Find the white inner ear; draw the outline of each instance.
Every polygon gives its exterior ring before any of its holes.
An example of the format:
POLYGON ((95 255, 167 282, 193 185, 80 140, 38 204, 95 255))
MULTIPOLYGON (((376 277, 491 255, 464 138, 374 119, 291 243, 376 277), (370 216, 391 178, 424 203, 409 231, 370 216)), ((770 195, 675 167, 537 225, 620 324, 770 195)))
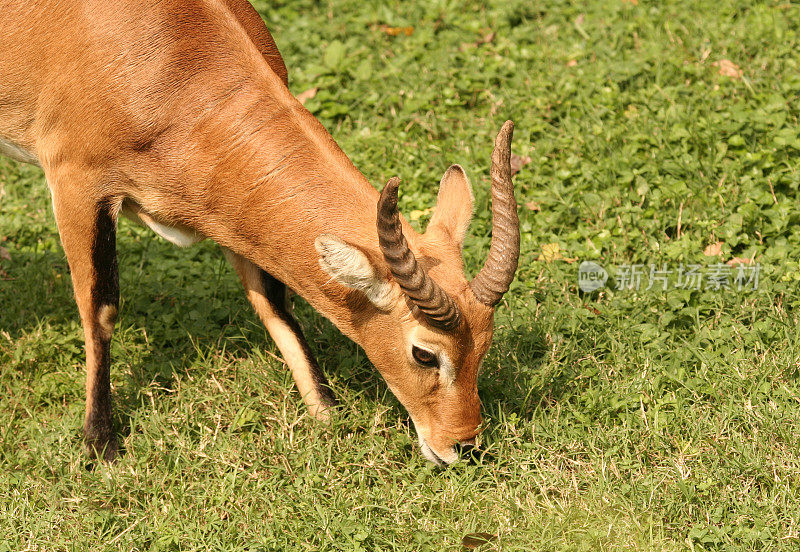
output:
POLYGON ((315 241, 315 247, 319 255, 319 264, 323 270, 339 283, 349 288, 362 291, 377 308, 384 310, 391 310, 393 294, 391 284, 380 277, 372 264, 364 253, 335 236, 328 234, 321 234, 315 241))

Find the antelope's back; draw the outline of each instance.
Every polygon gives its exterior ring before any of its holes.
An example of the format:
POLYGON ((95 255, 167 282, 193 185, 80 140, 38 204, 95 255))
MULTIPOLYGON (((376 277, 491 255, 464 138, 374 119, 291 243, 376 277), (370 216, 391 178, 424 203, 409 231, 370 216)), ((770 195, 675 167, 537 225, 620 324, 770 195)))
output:
POLYGON ((41 156, 85 155, 99 162, 157 146, 158 140, 177 140, 192 129, 175 127, 182 122, 192 126, 205 112, 226 101, 252 101, 256 87, 261 101, 273 90, 279 95, 285 94, 286 69, 269 33, 247 0, 144 0, 113 2, 98 0, 0 1, 0 140, 41 156))

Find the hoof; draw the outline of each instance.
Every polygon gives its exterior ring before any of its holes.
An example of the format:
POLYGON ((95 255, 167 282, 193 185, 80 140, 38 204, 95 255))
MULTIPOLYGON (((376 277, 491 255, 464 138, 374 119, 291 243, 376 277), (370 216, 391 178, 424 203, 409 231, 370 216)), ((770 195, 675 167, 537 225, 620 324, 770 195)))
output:
POLYGON ((104 443, 94 442, 85 442, 85 450, 90 459, 95 460, 100 460, 106 462, 112 462, 116 460, 119 454, 119 449, 116 440, 113 439, 104 443))
POLYGON ((117 441, 110 431, 108 432, 103 432, 99 435, 96 434, 92 435, 92 432, 85 432, 84 447, 86 453, 91 460, 100 460, 106 462, 112 462, 118 457, 119 449, 117 441))
POLYGON ((333 414, 334 414, 338 405, 338 402, 332 394, 322 395, 322 401, 319 403, 306 403, 311 417, 320 422, 329 423, 333 414))

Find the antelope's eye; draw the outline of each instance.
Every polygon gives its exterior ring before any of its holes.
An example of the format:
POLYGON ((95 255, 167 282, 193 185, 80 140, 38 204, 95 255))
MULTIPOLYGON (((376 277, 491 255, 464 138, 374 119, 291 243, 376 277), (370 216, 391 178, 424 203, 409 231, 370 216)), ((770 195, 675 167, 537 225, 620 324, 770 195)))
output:
POLYGON ((439 367, 438 359, 435 354, 427 350, 420 348, 416 346, 412 346, 412 355, 415 361, 421 365, 427 367, 439 367))

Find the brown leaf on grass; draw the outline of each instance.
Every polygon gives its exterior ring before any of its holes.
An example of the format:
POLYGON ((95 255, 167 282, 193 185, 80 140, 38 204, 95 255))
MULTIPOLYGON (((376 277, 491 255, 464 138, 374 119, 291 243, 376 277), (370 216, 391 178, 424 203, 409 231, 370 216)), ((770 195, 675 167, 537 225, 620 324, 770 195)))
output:
POLYGON ((537 212, 541 211, 541 206, 535 201, 530 201, 526 203, 525 202, 525 206, 528 210, 537 212))
POLYGON ((465 549, 470 550, 475 549, 485 544, 495 541, 498 537, 488 533, 481 532, 477 533, 466 534, 462 539, 462 545, 465 549))
POLYGON ((746 265, 753 264, 755 258, 748 258, 734 257, 729 260, 725 263, 729 266, 746 265))
MULTIPOLYGON (((11 261, 11 257, 7 249, 1 246, 0 247, 0 258, 11 261)), ((0 280, 5 281, 13 280, 13 278, 9 276, 7 272, 0 268, 0 280)))
POLYGON ((319 90, 318 87, 313 87, 297 95, 296 98, 301 104, 305 104, 307 101, 315 96, 319 90))
POLYGON ((718 67, 718 71, 720 75, 726 76, 731 78, 738 79, 743 76, 743 72, 741 68, 737 65, 731 61, 727 59, 723 59, 716 62, 713 62, 712 65, 718 67))
POLYGON ((383 24, 378 26, 377 28, 386 34, 390 36, 397 36, 402 34, 406 36, 411 36, 414 31, 414 26, 398 27, 394 27, 387 25, 383 24))
POLYGON ((578 65, 578 64, 577 60, 573 59, 570 59, 566 64, 567 67, 573 67, 578 65))
POLYGON ((510 160, 512 176, 519 172, 521 168, 532 161, 532 158, 528 156, 519 156, 515 154, 512 154, 510 160))
POLYGON ((495 32, 491 31, 479 39, 478 40, 475 44, 478 46, 482 44, 487 44, 493 42, 495 38, 496 34, 495 32))
POLYGON ((635 6, 638 5, 638 0, 622 0, 622 3, 628 3, 635 6))
POLYGON ((718 241, 711 244, 706 247, 702 253, 706 256, 717 256, 721 254, 721 250, 724 242, 718 241))
POLYGON ((460 43, 459 50, 463 52, 476 47, 493 42, 496 36, 495 32, 492 31, 487 34, 479 38, 477 41, 469 43, 468 42, 460 43))

